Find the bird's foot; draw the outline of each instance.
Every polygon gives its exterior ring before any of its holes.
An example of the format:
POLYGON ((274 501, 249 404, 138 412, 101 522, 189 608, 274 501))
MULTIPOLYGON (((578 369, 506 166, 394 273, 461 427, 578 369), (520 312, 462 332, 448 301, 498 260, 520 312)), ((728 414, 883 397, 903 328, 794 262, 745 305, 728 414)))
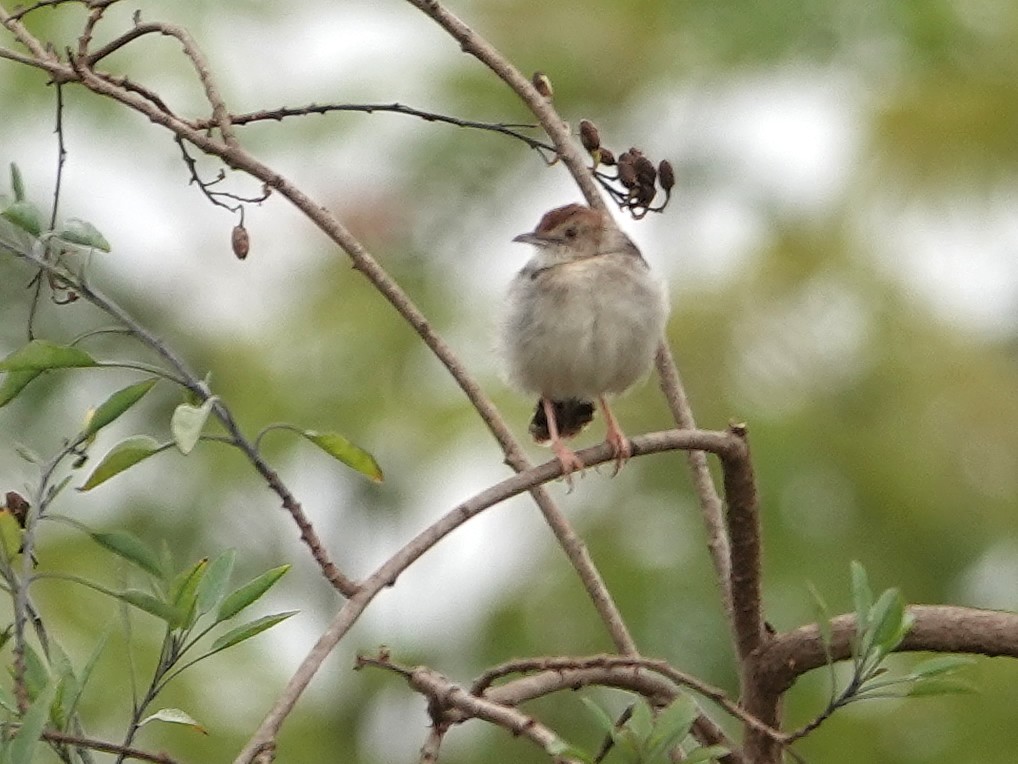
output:
POLYGON ((552 448, 563 470, 563 478, 571 490, 573 486, 572 477, 573 473, 582 471, 586 466, 580 458, 569 448, 559 440, 552 442, 552 448))
POLYGON ((606 442, 609 446, 615 461, 615 466, 612 477, 618 474, 622 467, 632 457, 632 448, 628 439, 617 426, 609 428, 606 434, 606 442))

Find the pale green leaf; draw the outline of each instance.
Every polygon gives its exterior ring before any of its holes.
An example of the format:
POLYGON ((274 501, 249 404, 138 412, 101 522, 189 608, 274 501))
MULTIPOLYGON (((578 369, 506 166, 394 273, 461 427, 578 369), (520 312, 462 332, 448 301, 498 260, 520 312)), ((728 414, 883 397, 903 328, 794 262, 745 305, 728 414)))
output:
POLYGON ((24 201, 26 198, 26 193, 24 185, 23 177, 19 168, 15 162, 10 162, 10 168, 11 188, 15 201, 24 201))
POLYGON ((97 363, 87 352, 75 347, 59 345, 46 340, 37 339, 18 349, 0 361, 0 371, 38 371, 55 368, 95 367, 97 363))
POLYGON ((150 715, 138 723, 139 728, 153 721, 159 721, 192 727, 203 734, 208 735, 207 729, 192 717, 182 710, 177 708, 163 708, 150 715))
POLYGON ((977 662, 971 657, 958 655, 947 655, 927 659, 915 665, 908 676, 914 679, 939 676, 952 672, 964 667, 973 665, 977 662))
POLYGON ((216 639, 211 646, 211 652, 216 652, 226 649, 255 636, 278 624, 296 614, 299 611, 288 611, 281 613, 265 616, 241 625, 227 632, 216 639))
POLYGON ((34 236, 39 236, 42 231, 42 215, 36 205, 27 201, 15 201, 2 210, 0 215, 17 227, 34 236))
POLYGON ((196 445, 216 399, 214 395, 203 402, 200 406, 193 406, 186 403, 178 405, 171 418, 171 431, 178 449, 185 455, 189 454, 196 445))
POLYGON ((157 382, 159 378, 152 378, 124 388, 114 393, 97 408, 87 422, 83 434, 89 436, 94 434, 120 416, 143 397, 157 382))
POLYGON ((653 760, 670 750, 688 735, 692 724, 698 714, 697 706, 689 695, 680 695, 667 707, 660 712, 654 722, 653 729, 647 740, 646 753, 648 760, 653 760))
POLYGON ((266 571, 234 591, 225 598, 220 606, 216 619, 217 623, 228 620, 259 599, 270 588, 290 569, 291 565, 283 565, 266 571))
POLYGON ((22 719, 20 728, 15 736, 9 743, 11 764, 32 764, 36 748, 49 716, 50 709, 56 690, 56 683, 49 683, 39 694, 22 719))
POLYGON ((209 565, 197 588, 196 597, 197 614, 200 616, 213 611, 220 605, 226 592, 226 588, 234 566, 236 555, 236 550, 230 549, 217 556, 209 565))
POLYGON ((82 486, 77 489, 81 491, 87 491, 92 489, 143 460, 164 449, 166 445, 161 445, 150 436, 136 436, 122 441, 113 447, 102 459, 82 486))
POLYGON ((135 607, 161 619, 172 627, 182 621, 182 613, 172 605, 167 603, 148 593, 140 590, 133 589, 113 594, 115 597, 135 607))
POLYGON ((73 218, 67 220, 56 234, 57 238, 69 243, 110 253, 111 247, 107 241, 94 225, 81 219, 73 218))
POLYGON ((384 478, 382 471, 373 456, 338 433, 330 432, 319 432, 312 430, 303 430, 301 434, 331 456, 346 465, 376 482, 382 482, 384 478))
POLYGON ((158 554, 140 539, 127 531, 116 530, 109 532, 97 532, 89 531, 89 535, 95 542, 117 555, 156 577, 161 579, 164 575, 158 554))
POLYGON ((28 369, 30 370, 10 371, 4 374, 2 383, 0 383, 0 407, 5 406, 17 396, 24 388, 41 374, 43 370, 38 370, 28 369))

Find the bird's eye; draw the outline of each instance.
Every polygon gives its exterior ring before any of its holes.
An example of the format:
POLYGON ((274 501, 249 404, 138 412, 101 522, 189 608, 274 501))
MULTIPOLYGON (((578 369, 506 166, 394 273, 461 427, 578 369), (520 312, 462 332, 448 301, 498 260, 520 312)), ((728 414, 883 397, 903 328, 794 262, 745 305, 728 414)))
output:
POLYGON ((577 229, 575 226, 571 226, 565 229, 564 234, 567 239, 572 239, 576 237, 577 233, 577 229))

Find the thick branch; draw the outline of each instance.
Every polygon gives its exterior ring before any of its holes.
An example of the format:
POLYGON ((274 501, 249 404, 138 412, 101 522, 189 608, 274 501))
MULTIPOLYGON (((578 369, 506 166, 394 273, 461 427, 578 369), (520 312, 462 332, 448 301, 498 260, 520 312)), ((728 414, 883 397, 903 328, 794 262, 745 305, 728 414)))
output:
MULTIPOLYGON (((913 627, 896 650, 900 652, 927 651, 1018 658, 1018 613, 942 605, 912 605, 906 609, 914 619, 913 627)), ((780 694, 788 690, 798 677, 827 663, 824 647, 816 625, 809 625, 773 636, 756 656, 756 668, 759 679, 769 693, 780 694)), ((830 649, 833 660, 839 661, 851 658, 852 652, 851 642, 855 634, 855 615, 841 615, 831 620, 832 638, 830 649)))

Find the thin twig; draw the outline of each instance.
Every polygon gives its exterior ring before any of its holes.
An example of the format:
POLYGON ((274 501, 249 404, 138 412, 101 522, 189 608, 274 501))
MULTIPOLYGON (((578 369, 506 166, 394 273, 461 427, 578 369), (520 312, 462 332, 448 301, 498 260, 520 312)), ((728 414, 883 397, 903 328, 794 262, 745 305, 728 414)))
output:
POLYGON ((79 748, 84 748, 114 754, 120 754, 125 758, 151 762, 155 764, 179 764, 178 760, 161 753, 152 753, 131 747, 127 747, 101 740, 63 733, 53 730, 47 730, 42 733, 42 738, 57 743, 79 748))

